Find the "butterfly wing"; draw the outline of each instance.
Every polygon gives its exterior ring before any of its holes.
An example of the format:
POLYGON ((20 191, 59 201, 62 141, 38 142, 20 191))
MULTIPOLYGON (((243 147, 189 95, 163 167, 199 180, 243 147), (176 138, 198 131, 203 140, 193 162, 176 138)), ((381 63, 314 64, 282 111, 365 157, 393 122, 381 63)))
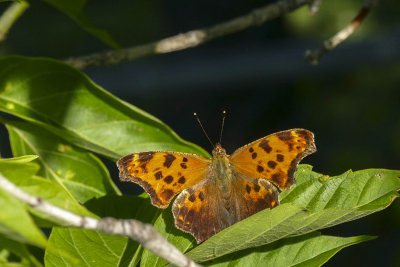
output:
POLYGON ((316 150, 313 133, 304 129, 293 129, 272 134, 251 143, 238 149, 229 157, 234 169, 248 177, 263 178, 272 182, 282 190, 290 188, 295 182, 294 176, 298 163, 306 156, 315 152, 316 150))
POLYGON ((232 183, 230 187, 225 189, 230 193, 227 194, 210 181, 214 180, 209 176, 203 182, 185 190, 178 196, 173 205, 172 209, 175 220, 175 224, 178 229, 191 234, 195 237, 198 243, 203 242, 215 234, 239 221, 248 217, 266 208, 272 208, 279 205, 278 191, 268 180, 249 178, 235 171, 232 175, 232 183))
POLYGON ((150 196, 152 204, 160 208, 166 208, 174 197, 183 190, 196 184, 206 177, 210 170, 211 160, 205 158, 197 155, 173 152, 142 152, 140 153, 135 153, 125 156, 119 160, 117 164, 120 172, 120 179, 123 181, 130 181, 139 184, 150 196))

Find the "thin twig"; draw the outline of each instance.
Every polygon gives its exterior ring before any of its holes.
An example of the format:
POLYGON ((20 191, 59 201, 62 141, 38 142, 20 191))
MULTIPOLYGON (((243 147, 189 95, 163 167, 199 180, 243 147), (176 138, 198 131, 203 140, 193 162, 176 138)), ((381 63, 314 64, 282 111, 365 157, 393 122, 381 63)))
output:
POLYGON ((18 1, 20 2, 15 2, 10 5, 4 12, 1 16, 0 19, 0 42, 4 41, 5 40, 8 33, 12 26, 15 22, 24 12, 29 6, 28 2, 26 1, 18 1))
POLYGON ((358 28, 372 8, 374 6, 378 3, 378 0, 366 0, 363 5, 357 16, 353 19, 351 23, 344 28, 333 36, 324 42, 321 48, 314 50, 307 50, 305 54, 305 59, 312 64, 316 65, 320 62, 321 57, 336 47, 345 40, 358 28))
POLYGON ((205 29, 194 30, 164 39, 154 42, 129 48, 109 51, 103 53, 68 59, 65 62, 77 68, 82 69, 91 66, 99 66, 116 64, 124 61, 128 61, 149 55, 165 53, 181 50, 197 46, 214 39, 230 34, 247 29, 247 28, 260 25, 270 20, 274 19, 294 10, 306 4, 310 4, 314 0, 279 0, 279 1, 254 10, 247 14, 205 29))
POLYGON ((310 14, 313 16, 318 12, 322 3, 322 0, 313 0, 311 4, 310 5, 310 14))
POLYGON ((107 234, 126 236, 140 243, 145 248, 157 255, 178 266, 186 266, 195 267, 202 266, 197 264, 183 254, 175 247, 165 239, 149 224, 145 224, 136 220, 126 220, 110 218, 104 218, 99 220, 91 217, 81 216, 70 212, 55 206, 38 197, 28 194, 9 181, 0 173, 0 187, 10 194, 26 203, 36 210, 64 222, 67 226, 91 230, 101 231, 107 234))

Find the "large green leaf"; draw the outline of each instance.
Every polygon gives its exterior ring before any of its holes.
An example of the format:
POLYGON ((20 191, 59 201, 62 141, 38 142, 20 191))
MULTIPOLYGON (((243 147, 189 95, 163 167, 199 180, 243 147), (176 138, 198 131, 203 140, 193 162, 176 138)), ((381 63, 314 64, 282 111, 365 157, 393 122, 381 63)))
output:
POLYGON ((83 10, 86 4, 86 0, 43 0, 59 10, 69 16, 84 29, 111 47, 115 48, 119 48, 118 44, 112 37, 109 33, 104 30, 94 27, 90 21, 85 15, 83 10))
POLYGON ((41 123, 42 126, 72 143, 95 152, 99 153, 115 160, 123 155, 134 152, 151 150, 178 151, 198 154, 208 156, 208 153, 199 147, 180 138, 167 126, 157 119, 143 111, 131 105, 116 98, 92 82, 81 72, 65 64, 52 60, 11 56, 0 60, 0 110, 15 115, 24 119, 41 123))
MULTIPOLYGON (((137 242, 132 241, 122 237, 106 235, 100 232, 77 229, 63 228, 55 227, 51 233, 45 255, 45 266, 129 266, 133 266, 139 261, 142 249, 137 242)), ((147 223, 152 223, 159 210, 148 203, 148 199, 140 196, 113 196, 106 196, 99 199, 93 199, 86 203, 89 210, 102 217, 126 218, 135 218, 147 223)))
MULTIPOLYGON (((32 195, 41 197, 50 203, 59 207, 81 215, 91 216, 95 216, 84 207, 78 203, 78 201, 67 191, 61 186, 47 179, 35 175, 39 169, 39 165, 34 163, 26 162, 21 162, 21 160, 14 160, 0 159, 0 172, 10 181, 27 193, 32 195)), ((58 223, 62 223, 50 216, 38 212, 33 209, 29 208, 31 212, 43 219, 58 223)))
MULTIPOLYGON (((21 202, 10 195, 4 191, 0 187, 0 205, 1 209, 0 216, 0 233, 6 236, 8 238, 20 242, 35 245, 33 246, 46 247, 46 238, 41 230, 36 226, 31 217, 26 210, 25 206, 21 202)), ((0 173, 2 173, 1 169, 0 173)))
POLYGON ((312 166, 306 165, 301 165, 295 174, 296 180, 296 186, 291 190, 282 192, 280 195, 281 203, 292 203, 306 208, 311 211, 318 211, 329 208, 352 209, 358 209, 365 212, 372 211, 377 211, 384 208, 392 202, 394 198, 399 196, 397 192, 400 188, 400 170, 372 169, 368 169, 354 172, 350 170, 340 175, 331 177, 312 172, 312 166))
MULTIPOLYGON (((21 259, 21 263, 26 263, 27 266, 43 266, 30 252, 25 244, 16 241, 8 238, 3 235, 0 234, 0 250, 5 249, 19 257, 21 259)), ((0 265, 3 266, 1 263, 0 261, 0 265)))
POLYGON ((334 255, 342 249, 348 246, 374 239, 374 237, 366 236, 346 237, 348 238, 321 235, 317 232, 304 235, 285 239, 266 245, 255 248, 244 250, 237 253, 228 255, 214 261, 210 264, 205 265, 222 267, 227 266, 231 267, 236 266, 268 266, 281 267, 296 266, 296 267, 305 266, 309 267, 316 266, 320 266, 330 259, 334 255))
MULTIPOLYGON (((156 220, 154 224, 154 228, 161 234, 171 243, 175 245, 180 251, 186 251, 192 248, 196 243, 193 237, 188 234, 181 231, 176 228, 175 227, 174 219, 172 213, 171 208, 167 208, 169 209, 164 210, 161 214, 156 220)), ((148 250, 144 250, 143 255, 141 261, 141 266, 163 266, 167 264, 167 261, 157 256, 148 250)))
POLYGON ((311 166, 301 164, 296 174, 297 185, 291 190, 281 194, 282 205, 270 210, 264 210, 220 232, 189 252, 188 256, 195 260, 200 262, 220 257, 224 255, 248 248, 269 244, 280 239, 303 234, 335 225, 362 217, 385 208, 398 196, 397 192, 400 188, 400 171, 393 171, 380 169, 359 171, 354 173, 350 171, 338 176, 327 179, 323 176, 311 171, 311 166), (304 203, 314 204, 312 208, 304 203))
POLYGON ((38 174, 49 179, 62 186, 78 200, 82 203, 94 197, 101 197, 108 193, 120 193, 111 180, 108 171, 97 157, 88 152, 69 144, 59 137, 32 123, 22 122, 15 122, 7 121, 6 125, 9 132, 12 151, 14 156, 20 156, 28 154, 35 154, 40 157, 37 161, 40 165, 40 170, 38 174))
POLYGON ((45 266, 118 266, 118 263, 122 257, 127 243, 127 238, 116 236, 107 235, 100 232, 73 228, 68 228, 54 227, 49 239, 45 254, 45 266))

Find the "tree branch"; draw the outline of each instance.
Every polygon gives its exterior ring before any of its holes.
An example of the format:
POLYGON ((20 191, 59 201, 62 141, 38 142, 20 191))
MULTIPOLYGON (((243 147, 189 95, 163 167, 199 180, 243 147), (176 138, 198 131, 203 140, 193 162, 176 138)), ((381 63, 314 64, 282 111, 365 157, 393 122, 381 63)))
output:
POLYGON ((4 12, 1 16, 0 19, 0 43, 5 40, 8 33, 10 29, 15 22, 23 13, 29 6, 28 2, 24 1, 19 1, 21 2, 15 2, 10 5, 4 12))
POLYGON ((276 2, 254 10, 247 14, 213 26, 208 28, 194 30, 154 42, 129 48, 109 51, 103 53, 68 59, 65 62, 77 68, 82 69, 91 66, 99 66, 116 64, 121 62, 128 61, 149 55, 167 53, 194 47, 220 37, 240 31, 244 30, 250 27, 257 26, 290 12, 304 5, 309 4, 316 0, 280 0, 276 2))
POLYGON ((149 224, 145 224, 136 220, 119 220, 112 218, 104 218, 99 220, 91 217, 81 216, 70 212, 55 206, 38 197, 28 194, 9 181, 0 173, 0 187, 10 194, 26 203, 38 211, 60 220, 64 222, 71 227, 75 227, 84 229, 100 231, 109 234, 124 236, 126 236, 140 243, 145 248, 157 255, 178 266, 196 267, 201 266, 197 264, 183 254, 175 247, 165 239, 149 224))
POLYGON ((324 42, 321 48, 314 50, 307 50, 305 54, 305 59, 312 64, 316 65, 320 62, 321 57, 336 47, 345 40, 358 28, 372 8, 374 6, 378 3, 378 0, 366 0, 363 5, 357 16, 352 20, 352 22, 332 37, 324 42))

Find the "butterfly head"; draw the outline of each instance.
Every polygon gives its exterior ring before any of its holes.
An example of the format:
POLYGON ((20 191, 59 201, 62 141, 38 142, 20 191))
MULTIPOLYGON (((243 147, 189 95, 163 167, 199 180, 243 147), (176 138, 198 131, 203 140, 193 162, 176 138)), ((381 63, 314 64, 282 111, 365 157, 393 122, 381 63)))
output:
POLYGON ((227 156, 226 151, 224 148, 223 149, 220 143, 217 143, 215 147, 212 152, 213 157, 222 157, 227 156))

